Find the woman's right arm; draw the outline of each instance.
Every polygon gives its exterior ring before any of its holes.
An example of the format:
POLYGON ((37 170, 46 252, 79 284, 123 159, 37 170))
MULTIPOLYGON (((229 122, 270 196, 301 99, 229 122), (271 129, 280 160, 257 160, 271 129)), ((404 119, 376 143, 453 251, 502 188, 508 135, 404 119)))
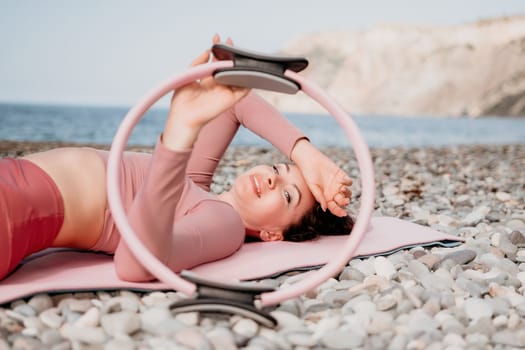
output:
POLYGON ((259 96, 252 92, 245 97, 236 104, 211 121, 203 127, 194 145, 194 150, 188 163, 187 174, 194 182, 205 189, 209 190, 214 173, 224 153, 241 125, 270 142, 285 155, 290 158, 294 146, 297 141, 305 137, 303 133, 286 119, 278 110, 259 96))
MULTIPOLYGON (((163 133, 158 142, 149 166, 148 172, 128 212, 130 223, 138 237, 150 252, 164 262, 178 249, 185 249, 192 250, 192 246, 174 247, 168 243, 174 229, 174 220, 176 207, 180 199, 187 180, 185 170, 195 141, 203 127, 210 121, 244 97, 248 91, 247 89, 234 88, 217 84, 211 76, 198 82, 192 82, 176 90, 172 99, 169 114, 163 133)), ((150 274, 133 255, 123 240, 121 240, 115 253, 115 264, 120 277, 127 280, 141 281, 151 279, 150 274)), ((207 62, 211 52, 207 50, 191 64, 196 65, 207 62)))

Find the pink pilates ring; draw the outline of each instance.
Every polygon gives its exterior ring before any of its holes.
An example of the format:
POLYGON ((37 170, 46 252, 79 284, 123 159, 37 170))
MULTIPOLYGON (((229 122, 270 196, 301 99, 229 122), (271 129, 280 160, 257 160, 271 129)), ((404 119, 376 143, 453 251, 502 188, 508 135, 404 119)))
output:
MULTIPOLYGON (((174 289, 190 296, 196 292, 196 285, 180 277, 156 258, 140 241, 129 223, 122 201, 120 190, 120 165, 125 147, 133 129, 146 112, 162 97, 175 89, 188 83, 211 75, 217 70, 234 67, 233 61, 217 61, 207 64, 191 67, 184 73, 168 79, 143 97, 126 115, 117 131, 112 144, 108 160, 107 179, 107 188, 109 205, 115 222, 122 237, 135 256, 154 276, 174 289)), ((319 103, 332 115, 345 131, 353 147, 360 170, 362 187, 361 203, 354 227, 339 254, 324 266, 304 279, 285 288, 270 292, 262 293, 260 297, 260 307, 275 305, 285 300, 299 296, 319 285, 342 270, 353 256, 367 229, 374 208, 375 188, 373 166, 368 148, 356 125, 340 106, 319 88, 291 70, 285 70, 284 75, 299 85, 301 90, 319 103)))

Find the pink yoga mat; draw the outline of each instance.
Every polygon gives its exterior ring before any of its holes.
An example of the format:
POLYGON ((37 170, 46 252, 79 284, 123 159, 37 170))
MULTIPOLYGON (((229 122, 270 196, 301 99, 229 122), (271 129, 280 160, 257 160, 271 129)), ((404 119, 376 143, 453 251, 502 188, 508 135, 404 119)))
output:
MULTIPOLYGON (((167 290, 167 286, 159 282, 143 283, 132 283, 119 280, 114 269, 112 256, 98 253, 64 250, 49 250, 34 255, 26 259, 20 267, 0 283, 0 304, 43 292, 59 292, 127 289, 138 290, 167 290)), ((326 263, 339 252, 347 237, 343 236, 325 236, 318 240, 298 243, 290 242, 266 242, 246 243, 235 253, 227 258, 195 267, 191 271, 206 279, 223 282, 260 279, 277 275, 290 271, 319 267, 326 263)), ((389 217, 372 218, 370 226, 357 250, 357 257, 363 257, 389 254, 401 249, 438 244, 444 246, 454 246, 463 242, 462 238, 442 233, 428 227, 389 217)))

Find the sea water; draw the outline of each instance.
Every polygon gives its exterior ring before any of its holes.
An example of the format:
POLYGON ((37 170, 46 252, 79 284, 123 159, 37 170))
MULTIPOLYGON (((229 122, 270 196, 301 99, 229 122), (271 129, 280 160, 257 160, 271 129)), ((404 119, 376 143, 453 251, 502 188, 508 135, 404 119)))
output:
MULTIPOLYGON (((443 118, 384 116, 366 116, 362 115, 353 117, 367 143, 372 147, 410 147, 443 146, 470 144, 504 144, 525 143, 525 118, 493 117, 486 117, 474 119, 466 118, 443 118)), ((33 141, 56 141, 101 144, 110 144, 120 123, 129 109, 118 107, 52 106, 48 105, 16 104, 2 103, 0 107, 0 140, 33 141)), ((345 133, 334 119, 327 115, 314 115, 286 114, 293 124, 303 131, 313 143, 319 146, 348 146, 349 142, 345 133)), ((165 123, 167 109, 151 109, 135 128, 128 144, 149 146, 154 144, 165 123)), ((232 143, 238 145, 253 145, 268 146, 267 142, 242 127, 232 143)))

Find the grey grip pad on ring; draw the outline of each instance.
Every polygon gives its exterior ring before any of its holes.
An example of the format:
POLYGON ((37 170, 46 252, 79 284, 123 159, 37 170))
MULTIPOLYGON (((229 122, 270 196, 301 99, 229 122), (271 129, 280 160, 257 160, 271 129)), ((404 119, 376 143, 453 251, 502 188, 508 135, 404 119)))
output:
POLYGON ((277 76, 255 71, 222 71, 215 74, 215 79, 218 83, 226 85, 252 88, 290 94, 295 94, 300 90, 299 86, 295 83, 277 76))
POLYGON ((287 69, 295 72, 299 72, 307 67, 308 62, 305 58, 299 57, 270 56, 223 44, 217 44, 212 47, 212 51, 215 57, 220 60, 229 60, 233 61, 233 67, 229 68, 220 69, 214 72, 214 77, 220 84, 260 89, 290 94, 296 94, 301 88, 299 84, 284 74, 287 69))
POLYGON ((277 320, 264 310, 258 309, 255 305, 255 301, 261 293, 272 292, 275 288, 255 284, 247 282, 235 283, 222 283, 201 278, 197 275, 184 269, 179 276, 197 285, 197 294, 196 298, 179 300, 170 306, 171 313, 198 312, 238 314, 251 319, 267 327, 271 328, 277 325, 277 320))

